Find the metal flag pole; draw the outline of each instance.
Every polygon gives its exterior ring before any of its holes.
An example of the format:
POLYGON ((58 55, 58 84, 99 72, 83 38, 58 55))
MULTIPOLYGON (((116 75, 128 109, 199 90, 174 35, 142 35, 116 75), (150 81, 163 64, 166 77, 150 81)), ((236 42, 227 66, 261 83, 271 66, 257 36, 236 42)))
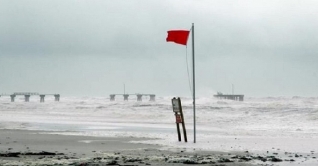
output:
POLYGON ((193 71, 193 116, 194 130, 193 128, 194 132, 194 143, 196 143, 196 120, 195 105, 196 107, 195 100, 195 64, 194 49, 194 23, 192 23, 192 29, 191 27, 192 33, 192 55, 193 71))

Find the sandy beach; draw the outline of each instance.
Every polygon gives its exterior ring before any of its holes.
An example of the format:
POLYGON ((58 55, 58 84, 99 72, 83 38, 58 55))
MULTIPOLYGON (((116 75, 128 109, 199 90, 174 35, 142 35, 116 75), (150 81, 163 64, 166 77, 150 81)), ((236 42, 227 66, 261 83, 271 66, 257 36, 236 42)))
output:
POLYGON ((197 129, 197 142, 193 144, 193 137, 191 99, 183 99, 183 105, 188 138, 188 142, 178 142, 174 117, 171 108, 171 97, 159 98, 154 102, 136 102, 110 101, 106 98, 88 97, 67 97, 59 102, 49 101, 42 103, 32 101, 23 103, 23 97, 15 102, 8 102, 6 98, 1 98, 0 107, 0 165, 135 165, 184 165, 188 164, 197 165, 276 165, 280 166, 299 165, 318 165, 317 153, 318 123, 317 118, 318 98, 252 98, 245 102, 229 101, 222 101, 211 98, 198 98, 197 129))
MULTIPOLYGON (((42 131, 12 130, 0 130, 0 150, 0 165, 54 165, 58 164, 63 165, 179 165, 184 163, 186 161, 178 161, 177 156, 182 156, 182 159, 191 158, 190 156, 197 155, 197 153, 178 152, 159 150, 160 146, 135 143, 128 143, 131 141, 143 140, 141 138, 125 137, 114 138, 102 137, 76 136, 50 134, 46 134, 42 131), (167 158, 171 160, 175 157, 175 161, 168 161, 167 158)), ((219 163, 216 161, 209 164, 219 163)), ((202 156, 207 155, 202 152, 202 156)), ((210 153, 216 155, 216 153, 212 152, 210 153)), ((225 153, 221 153, 219 154, 226 155, 225 153)), ((241 165, 245 165, 242 162, 241 165)))
MULTIPOLYGON (((247 152, 224 152, 202 151, 191 151, 184 149, 179 149, 161 150, 161 146, 136 143, 129 143, 132 141, 142 140, 142 138, 126 137, 117 137, 119 138, 105 137, 75 136, 51 134, 41 131, 13 130, 2 129, 0 132, 0 165, 127 165, 183 165, 187 164, 196 165, 239 165, 243 166, 248 165, 290 165, 302 163, 311 159, 318 157, 314 152, 308 156, 301 154, 281 154, 269 152, 262 154, 254 154, 247 152)), ((316 160, 312 160, 308 164, 314 164, 316 160)))

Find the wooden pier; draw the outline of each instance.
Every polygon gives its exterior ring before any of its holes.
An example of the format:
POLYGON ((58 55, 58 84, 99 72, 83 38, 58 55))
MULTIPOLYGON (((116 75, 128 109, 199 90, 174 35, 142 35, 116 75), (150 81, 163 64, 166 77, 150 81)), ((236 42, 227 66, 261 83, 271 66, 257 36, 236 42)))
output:
POLYGON ((244 101, 244 95, 234 94, 230 95, 232 94, 228 94, 216 93, 218 94, 213 96, 216 97, 220 99, 226 99, 238 101, 244 101))
POLYGON ((115 96, 117 95, 122 96, 124 97, 124 101, 128 101, 128 97, 132 95, 138 96, 137 97, 137 101, 142 101, 142 97, 145 96, 149 96, 150 98, 149 102, 150 101, 155 101, 155 94, 142 94, 136 93, 138 94, 110 94, 110 101, 115 101, 115 96))
POLYGON ((34 92, 16 92, 12 94, 4 94, 0 95, 0 97, 3 96, 10 96, 11 100, 11 102, 14 102, 15 101, 15 97, 18 96, 24 96, 25 98, 25 102, 29 102, 30 97, 33 96, 39 96, 40 98, 40 102, 44 102, 45 96, 54 96, 55 100, 55 101, 59 101, 60 99, 60 94, 41 94, 34 92))

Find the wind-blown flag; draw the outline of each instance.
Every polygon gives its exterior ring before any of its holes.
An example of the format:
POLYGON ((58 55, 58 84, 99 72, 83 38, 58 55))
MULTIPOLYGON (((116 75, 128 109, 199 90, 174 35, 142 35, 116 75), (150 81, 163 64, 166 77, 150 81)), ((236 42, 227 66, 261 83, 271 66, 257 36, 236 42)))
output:
POLYGON ((185 45, 187 45, 187 42, 189 34, 190 31, 186 30, 170 30, 169 32, 168 30, 168 35, 166 39, 167 42, 174 42, 178 44, 185 45))

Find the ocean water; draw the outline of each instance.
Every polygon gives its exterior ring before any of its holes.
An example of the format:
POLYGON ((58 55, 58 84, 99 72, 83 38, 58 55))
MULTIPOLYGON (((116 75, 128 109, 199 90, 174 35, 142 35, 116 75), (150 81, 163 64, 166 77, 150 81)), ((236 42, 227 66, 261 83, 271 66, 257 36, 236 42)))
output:
POLYGON ((155 102, 151 102, 148 98, 143 98, 142 102, 138 102, 132 96, 127 102, 118 96, 115 101, 109 101, 108 97, 62 97, 60 102, 55 102, 53 97, 46 97, 44 103, 40 103, 38 97, 31 97, 29 102, 24 102, 24 97, 17 97, 15 102, 10 102, 10 97, 0 97, 0 128, 7 129, 41 130, 56 134, 77 135, 85 135, 101 137, 135 137, 152 138, 147 141, 137 142, 162 145, 166 149, 204 150, 223 151, 248 151, 261 153, 271 151, 309 153, 313 151, 318 152, 318 97, 282 97, 246 98, 244 102, 203 97, 198 97, 196 101, 196 137, 197 143, 193 143, 193 111, 191 98, 181 98, 187 131, 188 143, 183 142, 178 142, 174 115, 171 104, 171 97, 157 97, 155 102))

